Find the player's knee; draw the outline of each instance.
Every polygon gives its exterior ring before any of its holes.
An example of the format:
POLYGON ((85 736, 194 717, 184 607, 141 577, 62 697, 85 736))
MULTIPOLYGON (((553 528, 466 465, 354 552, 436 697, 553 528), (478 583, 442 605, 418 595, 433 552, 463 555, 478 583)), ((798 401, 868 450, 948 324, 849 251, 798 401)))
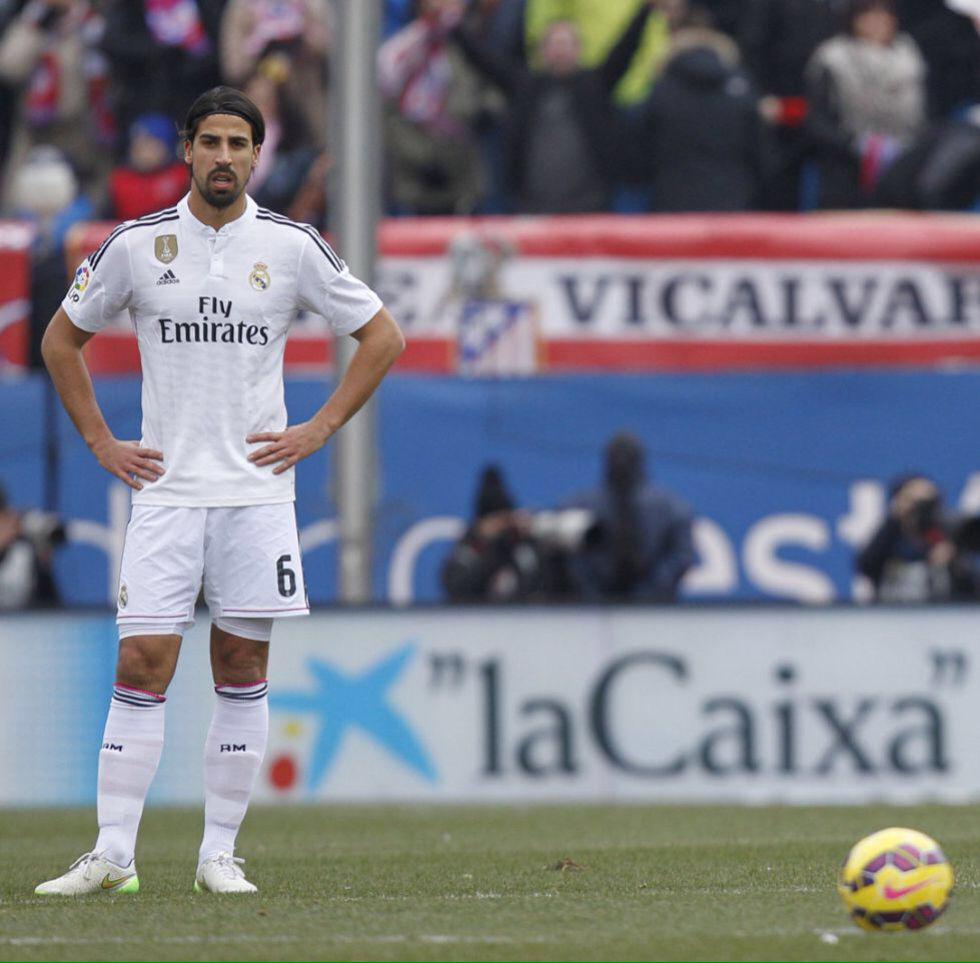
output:
POLYGON ((234 637, 225 635, 216 649, 214 663, 216 683, 225 685, 246 684, 264 679, 266 675, 268 652, 268 642, 234 637))
POLYGON ((215 682, 219 685, 248 684, 266 679, 269 646, 274 620, 266 618, 234 618, 220 616, 215 618, 212 630, 212 654, 215 682))
POLYGON ((215 667, 215 680, 217 685, 245 685, 262 680, 266 678, 266 670, 264 661, 255 657, 236 652, 235 654, 220 661, 215 667))
POLYGON ((265 678, 266 674, 266 660, 261 653, 255 650, 260 646, 267 649, 267 644, 242 641, 242 644, 227 647, 223 652, 218 664, 223 684, 245 684, 265 678))
POLYGON ((172 654, 157 642, 148 642, 136 639, 123 639, 120 643, 117 665, 116 683, 163 694, 169 684, 172 673, 172 654))

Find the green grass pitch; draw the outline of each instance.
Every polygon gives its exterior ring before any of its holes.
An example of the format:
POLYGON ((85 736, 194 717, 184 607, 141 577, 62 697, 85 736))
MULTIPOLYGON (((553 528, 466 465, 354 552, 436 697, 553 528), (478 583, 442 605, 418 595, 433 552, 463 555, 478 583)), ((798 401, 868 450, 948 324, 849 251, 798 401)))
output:
POLYGON ((571 805, 522 807, 343 807, 254 809, 247 820, 238 845, 259 896, 219 897, 191 893, 202 815, 195 811, 148 809, 137 854, 142 890, 138 895, 69 900, 33 897, 35 883, 59 873, 94 840, 92 811, 11 811, 0 813, 0 960, 980 960, 980 822, 976 809, 965 807, 878 808, 601 807, 571 805), (887 825, 910 825, 937 837, 953 863, 958 881, 952 906, 940 923, 923 933, 865 934, 849 924, 835 890, 835 869, 854 840, 887 825))

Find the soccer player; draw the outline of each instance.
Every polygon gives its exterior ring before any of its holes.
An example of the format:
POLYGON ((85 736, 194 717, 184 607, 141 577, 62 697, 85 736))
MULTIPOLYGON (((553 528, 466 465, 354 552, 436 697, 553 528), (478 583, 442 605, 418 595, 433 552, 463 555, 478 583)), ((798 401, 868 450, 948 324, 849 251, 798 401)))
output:
POLYGON ((212 621, 209 647, 217 701, 205 746, 205 825, 194 889, 229 894, 255 892, 233 851, 266 745, 268 724, 266 667, 273 620, 308 614, 294 510, 294 466, 323 445, 368 399, 405 345, 402 334, 376 294, 354 276, 316 230, 261 208, 244 192, 264 141, 264 120, 253 102, 233 88, 217 87, 201 95, 190 108, 183 134, 191 191, 174 207, 120 225, 82 265, 43 338, 43 356, 64 406, 101 466, 135 490, 120 572, 117 619, 120 639, 116 677, 98 763, 98 841, 64 875, 37 886, 37 894, 130 893, 140 888, 133 853, 144 801, 161 756, 167 691, 202 582, 212 621), (337 335, 352 335, 360 344, 335 392, 309 421, 287 426, 282 368, 285 342, 291 322, 301 308, 324 315, 337 335), (137 335, 143 371, 141 442, 114 438, 97 404, 82 348, 91 337, 122 311, 128 311, 137 335))

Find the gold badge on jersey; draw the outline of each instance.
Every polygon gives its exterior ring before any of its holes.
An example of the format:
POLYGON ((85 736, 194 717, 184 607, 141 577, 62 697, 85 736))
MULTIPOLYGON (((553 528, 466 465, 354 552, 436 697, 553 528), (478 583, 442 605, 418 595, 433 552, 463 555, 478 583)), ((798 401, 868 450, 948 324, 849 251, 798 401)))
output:
POLYGON ((178 251, 177 236, 172 234, 166 234, 154 238, 154 252, 157 259, 164 264, 169 264, 176 258, 178 251))
POLYGON ((261 262, 257 262, 253 265, 253 269, 249 276, 249 283, 256 291, 264 291, 268 289, 271 284, 271 279, 267 265, 261 262))

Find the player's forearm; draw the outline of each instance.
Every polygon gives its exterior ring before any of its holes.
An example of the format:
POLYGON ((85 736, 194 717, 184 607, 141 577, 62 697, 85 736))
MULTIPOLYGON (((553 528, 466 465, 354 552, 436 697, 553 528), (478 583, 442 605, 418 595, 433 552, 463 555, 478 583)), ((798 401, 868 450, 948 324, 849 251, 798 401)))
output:
POLYGON ((112 436, 97 402, 90 374, 80 349, 73 345, 58 342, 46 336, 42 343, 42 356, 61 400, 80 435, 91 448, 101 440, 112 436))
POLYGON ((339 385, 326 403, 312 419, 329 437, 351 418, 366 402, 377 388, 385 375, 404 348, 404 339, 397 327, 393 325, 379 330, 376 336, 365 338, 361 340, 339 385))

